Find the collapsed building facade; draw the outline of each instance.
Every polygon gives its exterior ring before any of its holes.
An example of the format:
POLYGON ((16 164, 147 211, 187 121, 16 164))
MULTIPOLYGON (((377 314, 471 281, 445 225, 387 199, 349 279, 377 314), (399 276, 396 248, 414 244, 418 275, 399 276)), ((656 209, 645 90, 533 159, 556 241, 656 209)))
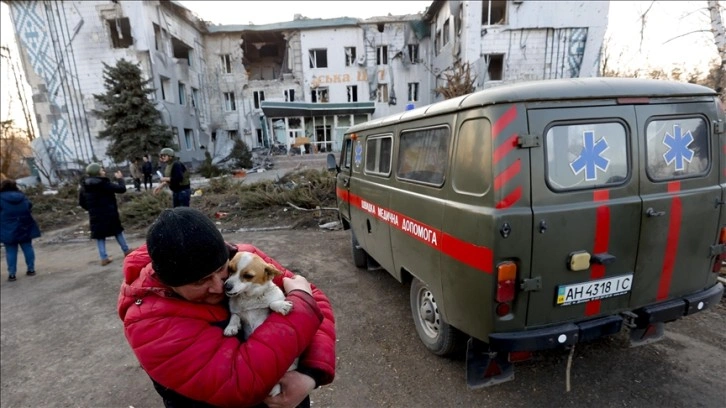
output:
POLYGON ((138 65, 157 91, 153 96, 163 122, 172 129, 180 158, 191 165, 202 161, 207 150, 217 160, 228 155, 235 140, 243 140, 250 148, 265 147, 288 153, 338 152, 344 131, 354 124, 421 106, 443 99, 435 88, 446 86, 446 74, 457 64, 467 63, 472 69, 475 90, 514 81, 597 76, 609 6, 608 2, 573 1, 545 2, 515 0, 461 1, 434 1, 423 14, 366 18, 309 19, 298 15, 293 21, 261 25, 216 25, 203 21, 174 0, 134 2, 102 1, 8 1, 24 68, 32 91, 39 137, 33 142, 37 160, 56 174, 77 170, 95 158, 111 165, 105 154, 107 142, 97 137, 104 124, 92 112, 100 107, 92 95, 103 93, 103 63, 113 66, 121 57, 138 65))

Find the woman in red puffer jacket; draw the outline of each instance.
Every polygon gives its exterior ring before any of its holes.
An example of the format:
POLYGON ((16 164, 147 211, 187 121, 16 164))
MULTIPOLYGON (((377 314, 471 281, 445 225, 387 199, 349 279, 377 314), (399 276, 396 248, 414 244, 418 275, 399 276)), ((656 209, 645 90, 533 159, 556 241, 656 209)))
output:
POLYGON ((147 233, 147 242, 127 257, 124 264, 124 279, 118 301, 118 313, 124 324, 125 335, 142 367, 151 378, 166 407, 255 406, 263 403, 270 407, 295 406, 309 406, 308 395, 313 388, 333 382, 335 370, 335 332, 333 312, 327 297, 304 278, 291 273, 258 249, 250 245, 229 246, 214 225, 202 212, 186 207, 178 207, 163 212, 147 233), (246 341, 222 335, 230 316, 222 283, 228 277, 227 262, 238 250, 254 252, 283 272, 274 282, 284 289, 287 300, 293 303, 293 310, 285 316, 274 312, 246 341), (274 397, 267 396, 276 383, 282 384, 282 393, 274 397), (300 359, 296 371, 286 372, 298 355, 300 359))

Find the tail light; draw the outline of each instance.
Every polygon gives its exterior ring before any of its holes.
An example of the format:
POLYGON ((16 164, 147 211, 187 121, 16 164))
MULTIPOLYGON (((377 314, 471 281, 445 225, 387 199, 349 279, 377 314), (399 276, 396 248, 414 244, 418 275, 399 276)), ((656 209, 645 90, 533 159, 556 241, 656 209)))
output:
POLYGON ((513 301, 515 296, 517 268, 515 263, 510 261, 500 263, 497 267, 497 280, 496 301, 500 303, 505 303, 513 301))
POLYGON ((723 261, 726 261, 726 227, 722 227, 719 234, 719 239, 718 246, 720 253, 717 254, 712 270, 714 272, 718 272, 721 270, 723 261))

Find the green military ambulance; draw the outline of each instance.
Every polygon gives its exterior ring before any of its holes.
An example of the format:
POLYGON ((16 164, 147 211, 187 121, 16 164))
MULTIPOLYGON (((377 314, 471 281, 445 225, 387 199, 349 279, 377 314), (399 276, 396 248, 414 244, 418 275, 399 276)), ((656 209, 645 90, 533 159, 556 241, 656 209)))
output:
POLYGON ((724 288, 716 277, 726 254, 726 213, 724 209, 726 180, 726 116, 715 91, 698 85, 663 81, 614 78, 592 78, 542 81, 500 86, 351 127, 345 135, 339 159, 329 154, 328 167, 337 170, 338 205, 343 226, 350 230, 353 261, 357 267, 381 267, 401 282, 411 281, 410 306, 419 337, 429 350, 438 355, 450 354, 466 341, 468 386, 475 388, 513 379, 512 360, 532 351, 565 347, 627 330, 633 346, 662 339, 664 323, 704 310, 720 301, 724 288))

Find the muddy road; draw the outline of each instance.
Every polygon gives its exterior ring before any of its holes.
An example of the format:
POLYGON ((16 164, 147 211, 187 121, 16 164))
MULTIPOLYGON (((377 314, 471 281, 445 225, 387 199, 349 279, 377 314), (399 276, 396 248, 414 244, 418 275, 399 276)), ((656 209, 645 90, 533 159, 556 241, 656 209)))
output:
MULTIPOLYGON (((666 339, 655 344, 633 349, 626 348, 623 336, 576 346, 571 372, 571 392, 564 392, 568 352, 555 351, 538 354, 533 361, 515 365, 515 380, 495 387, 471 391, 465 385, 463 359, 443 359, 428 353, 417 338, 409 308, 408 285, 399 284, 385 272, 358 270, 351 264, 349 233, 342 231, 282 230, 225 234, 229 242, 252 242, 290 269, 304 275, 326 292, 332 301, 337 321, 338 346, 337 376, 335 382, 312 393, 314 407, 624 407, 723 407, 726 403, 726 309, 724 301, 715 308, 666 326, 666 339)), ((136 361, 123 336, 122 326, 115 309, 121 274, 120 250, 113 239, 106 244, 114 262, 101 268, 94 243, 84 239, 69 239, 61 235, 47 234, 35 242, 38 276, 25 277, 21 255, 17 282, 8 282, 2 253, 0 378, 2 407, 162 407, 161 401, 136 361)), ((128 235, 129 244, 137 247, 144 239, 139 235, 128 235)))

